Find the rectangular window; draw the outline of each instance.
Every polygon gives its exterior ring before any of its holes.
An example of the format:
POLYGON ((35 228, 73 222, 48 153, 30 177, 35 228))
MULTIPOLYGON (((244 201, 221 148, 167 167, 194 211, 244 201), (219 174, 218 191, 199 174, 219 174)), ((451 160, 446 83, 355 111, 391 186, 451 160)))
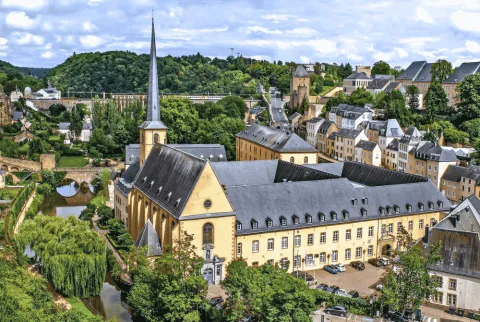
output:
POLYGON ((413 230, 413 221, 409 221, 408 224, 408 230, 411 231, 413 230))
POLYGON ((267 244, 267 250, 272 251, 270 250, 274 250, 274 239, 268 239, 267 244))
POLYGON ((313 264, 313 255, 311 254, 307 254, 306 258, 305 262, 306 260, 306 265, 308 266, 312 266, 313 264))
POLYGON ((295 255, 294 258, 294 267, 300 267, 300 255, 295 255))
POLYGON ((357 239, 362 239, 363 235, 363 233, 362 228, 357 228, 357 239))
POLYGON ((242 254, 242 243, 238 243, 237 246, 237 254, 240 255, 242 254))
POLYGON ((334 231, 333 234, 333 242, 338 242, 339 233, 338 231, 334 231))
POLYGON ((295 245, 296 247, 300 247, 301 245, 301 237, 300 235, 296 235, 295 238, 295 245))
POLYGON ((398 224, 397 222, 397 233, 400 233, 402 231, 403 225, 400 221, 398 224))
POLYGON ((373 237, 374 229, 373 225, 372 227, 371 225, 368 230, 368 237, 373 237))
POLYGON ((367 254, 369 256, 373 256, 373 245, 369 245, 368 247, 367 254))
POLYGON ((457 302, 457 296, 454 294, 448 294, 447 297, 447 304, 450 306, 456 306, 457 302))
POLYGON ((435 292, 432 296, 431 301, 435 303, 442 304, 443 302, 443 293, 441 292, 435 292))
POLYGON ((252 242, 252 252, 257 253, 259 250, 259 242, 260 241, 256 240, 252 242))
POLYGON ((351 249, 349 248, 345 250, 345 258, 346 260, 350 260, 351 256, 351 249))
POLYGON ((347 229, 346 232, 346 239, 347 241, 351 240, 351 229, 347 229))
POLYGON ((320 244, 325 244, 326 242, 326 232, 322 232, 321 234, 320 232, 320 244))
POLYGON ((338 252, 339 251, 335 250, 332 252, 332 262, 337 262, 338 260, 338 252))
POLYGON ((420 220, 419 221, 419 229, 423 229, 424 227, 424 220, 422 219, 420 220))
POLYGON ((282 237, 282 249, 284 249, 288 248, 288 237, 282 237))
POLYGON ((390 223, 388 226, 388 233, 393 233, 393 223, 390 223))
POLYGON ((448 286, 449 290, 456 290, 457 286, 457 280, 455 279, 449 279, 449 283, 448 286))
POLYGON ((324 252, 320 253, 320 258, 319 256, 320 262, 321 263, 325 263, 326 261, 326 254, 327 253, 324 252))
POLYGON ((362 247, 357 247, 356 250, 356 258, 361 258, 362 256, 362 247))
POLYGON ((307 244, 309 245, 313 245, 313 234, 309 234, 307 240, 307 244))

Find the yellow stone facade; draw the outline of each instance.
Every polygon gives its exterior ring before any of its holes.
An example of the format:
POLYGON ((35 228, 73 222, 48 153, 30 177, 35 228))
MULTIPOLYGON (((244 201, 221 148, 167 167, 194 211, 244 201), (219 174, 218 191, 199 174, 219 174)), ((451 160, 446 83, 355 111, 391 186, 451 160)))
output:
POLYGON ((149 154, 152 148, 156 143, 167 144, 167 129, 140 129, 140 166, 142 166, 149 154))

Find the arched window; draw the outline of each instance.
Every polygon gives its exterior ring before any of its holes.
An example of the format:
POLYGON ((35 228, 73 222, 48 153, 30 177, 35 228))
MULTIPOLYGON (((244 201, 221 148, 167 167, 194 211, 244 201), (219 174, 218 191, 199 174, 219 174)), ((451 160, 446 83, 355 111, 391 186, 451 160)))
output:
POLYGON ((294 163, 295 160, 294 157, 291 157, 290 160, 291 163, 294 163))
POLYGON ((213 243, 213 225, 209 223, 208 223, 203 226, 203 244, 209 244, 213 243))
POLYGON ((159 143, 160 137, 158 133, 155 133, 154 136, 154 141, 155 145, 157 143, 159 143))
POLYGON ((304 164, 308 164, 308 156, 305 156, 304 159, 304 164))

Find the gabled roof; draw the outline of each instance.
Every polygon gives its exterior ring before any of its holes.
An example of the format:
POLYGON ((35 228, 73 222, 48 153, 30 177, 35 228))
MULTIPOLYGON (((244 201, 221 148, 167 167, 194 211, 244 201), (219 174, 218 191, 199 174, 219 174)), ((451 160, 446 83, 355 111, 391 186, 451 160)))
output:
POLYGON ((207 162, 206 160, 194 156, 180 151, 166 145, 156 144, 151 151, 133 182, 133 186, 143 193, 177 218, 179 218, 192 191, 197 181, 207 162))
POLYGON ((385 124, 380 130, 380 134, 378 135, 385 137, 395 137, 399 138, 403 136, 403 131, 398 122, 396 119, 388 119, 385 124))
POLYGON ((236 135, 238 137, 261 145, 275 151, 282 152, 299 152, 314 153, 318 151, 301 138, 295 133, 257 124, 252 125, 236 135))
POLYGON ((349 138, 353 139, 359 136, 362 132, 362 130, 341 128, 341 130, 337 132, 337 136, 342 137, 349 138))
POLYGON ((316 123, 326 120, 323 118, 319 117, 315 117, 310 119, 306 122, 309 123, 316 123))
POLYGON ((162 254, 162 251, 158 235, 149 218, 147 221, 142 230, 139 236, 135 242, 135 247, 147 247, 146 257, 159 256, 162 254))
POLYGON ((385 93, 388 93, 394 90, 401 89, 399 88, 403 87, 401 82, 395 81, 394 82, 390 82, 386 88, 384 90, 385 93))
POLYGON ((18 121, 23 119, 23 112, 21 111, 13 111, 11 114, 12 120, 14 121, 18 121))
POLYGON ((337 115, 343 116, 348 113, 357 113, 361 114, 369 112, 371 112, 370 110, 364 107, 356 106, 343 103, 331 108, 330 113, 334 113, 337 115))
POLYGON ((431 70, 433 64, 431 63, 427 63, 422 69, 415 79, 413 80, 416 82, 430 82, 432 81, 431 70))
POLYGON ((255 161, 242 161, 220 162, 211 163, 212 168, 221 184, 225 186, 240 185, 257 185, 273 183, 275 178, 276 169, 279 161, 277 160, 259 160, 255 161))
POLYGON ((410 64, 407 68, 401 75, 396 78, 399 80, 415 80, 422 70, 427 63, 426 61, 415 61, 410 64))
POLYGON ((325 121, 321 124, 319 128, 318 133, 325 134, 326 134, 331 125, 335 125, 335 123, 329 120, 325 119, 325 121))
POLYGON ((364 140, 360 140, 356 145, 355 147, 361 148, 362 150, 373 151, 377 145, 375 142, 371 141, 364 140))
POLYGON ((304 66, 302 65, 297 65, 295 72, 294 71, 293 77, 309 77, 309 75, 304 66))
POLYGON ((195 156, 200 158, 207 159, 212 162, 225 161, 227 160, 226 155, 226 151, 224 146, 219 144, 169 144, 167 145, 176 149, 195 156))
POLYGON ((377 130, 379 131, 386 125, 387 121, 383 121, 375 120, 374 121, 370 121, 367 126, 367 129, 377 130))
POLYGON ((301 114, 297 112, 295 112, 287 118, 291 121, 292 121, 296 118, 300 116, 301 116, 301 114))
POLYGON ((422 135, 421 133, 416 127, 412 126, 405 131, 404 135, 400 138, 399 142, 401 143, 408 144, 418 144, 420 141, 422 137, 422 135))
POLYGON ((433 160, 439 162, 456 162, 457 158, 454 150, 444 149, 436 143, 433 143, 429 141, 421 141, 418 146, 412 149, 409 153, 414 154, 416 158, 426 160, 433 160))
POLYGON ((465 78, 466 77, 473 74, 478 73, 480 72, 480 62, 470 62, 466 63, 462 63, 459 67, 457 67, 454 73, 444 81, 444 83, 457 84, 455 83, 463 82, 465 78))
POLYGON ((361 73, 355 72, 353 73, 347 77, 345 78, 348 79, 370 79, 366 74, 365 72, 359 72, 361 73))
POLYGON ((367 89, 374 90, 382 90, 390 83, 391 79, 389 78, 374 78, 369 84, 367 87, 367 89))
POLYGON ((386 148, 389 150, 398 151, 399 145, 399 140, 396 138, 394 139, 390 142, 386 148))
POLYGON ((441 178, 443 179, 451 181, 460 182, 461 178, 462 177, 463 177, 475 180, 477 185, 480 185, 480 166, 473 166, 467 167, 469 168, 453 165, 449 165, 444 173, 443 177, 441 178))

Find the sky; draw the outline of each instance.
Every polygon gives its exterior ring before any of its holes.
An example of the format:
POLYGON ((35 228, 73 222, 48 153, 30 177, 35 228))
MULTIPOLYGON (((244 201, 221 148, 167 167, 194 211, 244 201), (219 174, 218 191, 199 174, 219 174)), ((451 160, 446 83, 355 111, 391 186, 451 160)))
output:
POLYGON ((175 0, 0 0, 0 59, 18 66, 39 67, 52 67, 63 62, 74 53, 117 50, 127 50, 141 54, 149 52, 151 20, 153 7, 156 27, 158 56, 172 55, 176 56, 200 53, 204 56, 226 58, 230 53, 230 47, 237 54, 258 59, 292 61, 299 63, 320 62, 350 63, 354 65, 370 65, 379 60, 387 61, 392 66, 407 67, 411 61, 420 60, 434 61, 447 58, 455 67, 465 61, 480 61, 480 0, 328 0, 175 0))

